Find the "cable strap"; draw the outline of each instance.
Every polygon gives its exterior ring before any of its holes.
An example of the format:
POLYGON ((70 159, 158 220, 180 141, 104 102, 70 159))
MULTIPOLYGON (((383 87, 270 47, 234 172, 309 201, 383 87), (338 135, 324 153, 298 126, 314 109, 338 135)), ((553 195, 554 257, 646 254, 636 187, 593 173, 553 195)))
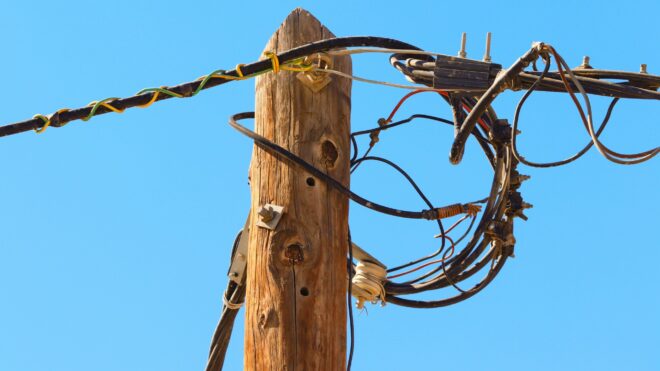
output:
POLYGON ((235 303, 228 299, 225 291, 225 293, 223 296, 223 303, 225 307, 231 310, 238 310, 243 306, 244 302, 239 303, 235 303))

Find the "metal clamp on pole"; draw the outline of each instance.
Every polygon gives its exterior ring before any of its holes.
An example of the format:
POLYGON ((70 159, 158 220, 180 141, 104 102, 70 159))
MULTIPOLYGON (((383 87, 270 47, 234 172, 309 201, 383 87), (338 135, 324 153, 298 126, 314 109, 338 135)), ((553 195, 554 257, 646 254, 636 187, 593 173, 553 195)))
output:
POLYGON ((230 266, 228 275, 229 279, 239 285, 243 285, 245 277, 247 262, 248 242, 250 229, 250 216, 248 215, 246 222, 242 230, 238 234, 235 240, 232 255, 232 261, 230 266))

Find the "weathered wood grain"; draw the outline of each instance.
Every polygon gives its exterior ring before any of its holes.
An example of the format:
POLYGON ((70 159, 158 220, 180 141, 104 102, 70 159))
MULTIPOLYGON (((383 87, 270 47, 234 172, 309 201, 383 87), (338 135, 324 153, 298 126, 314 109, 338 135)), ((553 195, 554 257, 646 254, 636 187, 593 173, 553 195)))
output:
MULTIPOLYGON (((345 370, 346 342, 346 303, 347 281, 346 263, 348 223, 348 199, 295 166, 255 147, 250 170, 252 197, 252 221, 257 220, 259 206, 268 203, 284 206, 284 215, 275 231, 252 227, 249 243, 247 279, 244 365, 246 370, 345 370)), ((292 72, 283 71, 278 74, 270 73, 256 78, 256 96, 255 123, 257 132, 314 164, 345 184, 349 184, 350 80, 335 78, 323 89, 316 93, 303 85, 292 72)), ((288 17, 266 45, 265 51, 281 52, 308 42, 334 37, 318 20, 305 10, 296 9, 288 17)), ((351 74, 350 57, 333 59, 334 69, 351 74)))

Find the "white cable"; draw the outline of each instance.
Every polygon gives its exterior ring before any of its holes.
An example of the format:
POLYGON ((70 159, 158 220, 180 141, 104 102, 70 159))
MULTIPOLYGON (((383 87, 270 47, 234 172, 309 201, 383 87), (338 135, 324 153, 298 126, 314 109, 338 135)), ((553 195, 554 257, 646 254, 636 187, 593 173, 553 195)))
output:
POLYGON ((327 73, 350 79, 357 81, 368 83, 381 85, 398 88, 413 90, 419 90, 438 91, 438 89, 422 86, 406 85, 402 84, 398 84, 375 80, 368 79, 344 73, 336 70, 319 68, 314 68, 312 71, 316 72, 327 73))
POLYGON ((632 160, 622 160, 607 153, 607 151, 602 144, 596 135, 593 123, 591 105, 587 94, 579 80, 573 73, 570 67, 566 64, 564 60, 556 61, 562 64, 571 79, 572 79, 578 90, 583 97, 587 111, 587 129, 593 143, 598 151, 607 159, 618 164, 627 165, 637 164, 648 160, 656 155, 660 152, 660 148, 657 147, 651 152, 645 156, 632 160))
POLYGON ((402 54, 435 55, 446 55, 442 53, 438 53, 422 50, 397 49, 381 48, 357 48, 355 49, 349 49, 331 50, 326 53, 328 54, 338 56, 357 54, 368 53, 385 53, 402 54))

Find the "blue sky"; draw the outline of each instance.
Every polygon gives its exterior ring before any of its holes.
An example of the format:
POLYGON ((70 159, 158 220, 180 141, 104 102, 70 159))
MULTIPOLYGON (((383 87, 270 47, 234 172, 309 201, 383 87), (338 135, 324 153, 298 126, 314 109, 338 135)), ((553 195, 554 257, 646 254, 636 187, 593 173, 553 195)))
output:
MULTIPOLYGON (((249 208, 247 173, 253 144, 225 125, 229 114, 253 109, 254 81, 244 81, 209 90, 190 100, 169 100, 146 109, 106 115, 36 135, 28 133, 0 139, 2 166, 0 229, 0 371, 155 370, 198 370, 204 366, 209 340, 219 315, 231 243, 249 208)), ((588 54, 594 67, 635 71, 646 62, 650 73, 660 73, 659 2, 507 3, 474 1, 460 6, 447 2, 222 2, 122 1, 5 2, 0 18, 3 52, 0 61, 0 125, 66 107, 79 107, 95 99, 130 95, 145 87, 178 84, 215 70, 254 60, 286 15, 298 5, 308 9, 338 36, 367 35, 393 37, 433 51, 456 54, 461 31, 468 32, 468 57, 481 59, 486 31, 493 32, 493 60, 508 66, 536 40, 551 43, 574 67, 588 54)), ((660 306, 657 239, 660 174, 658 159, 633 167, 618 167, 592 152, 569 166, 547 170, 519 168, 533 178, 521 188, 526 200, 534 204, 527 221, 516 224, 516 255, 490 287, 468 301, 447 308, 428 310, 373 306, 356 316, 355 370, 443 369, 450 370, 660 370, 660 306)), ((421 122, 383 134, 374 153, 391 158, 408 170, 437 204, 450 204, 486 193, 491 175, 473 142, 461 167, 452 167, 447 160, 452 131, 429 123, 421 122)), ((588 140, 567 95, 534 94, 522 113, 520 147, 528 159, 543 161, 567 157, 588 140)), ((434 249, 433 223, 394 219, 352 205, 350 220, 354 240, 391 266, 434 249)), ((602 139, 614 149, 631 152, 659 145, 656 102, 622 102, 602 139)), ((351 179, 357 193, 396 207, 423 208, 404 180, 379 165, 364 165, 351 179)), ((371 127, 392 108, 405 91, 354 83, 352 125, 356 130, 371 127)), ((383 56, 355 56, 353 64, 356 75, 403 82, 383 56)), ((398 117, 417 112, 449 117, 451 111, 434 96, 425 93, 410 100, 398 117)), ((242 314, 238 319, 224 369, 239 370, 242 366, 242 314)), ((510 118, 520 93, 507 92, 494 103, 499 115, 510 118)), ((603 116, 607 100, 593 98, 596 121, 603 116)))

